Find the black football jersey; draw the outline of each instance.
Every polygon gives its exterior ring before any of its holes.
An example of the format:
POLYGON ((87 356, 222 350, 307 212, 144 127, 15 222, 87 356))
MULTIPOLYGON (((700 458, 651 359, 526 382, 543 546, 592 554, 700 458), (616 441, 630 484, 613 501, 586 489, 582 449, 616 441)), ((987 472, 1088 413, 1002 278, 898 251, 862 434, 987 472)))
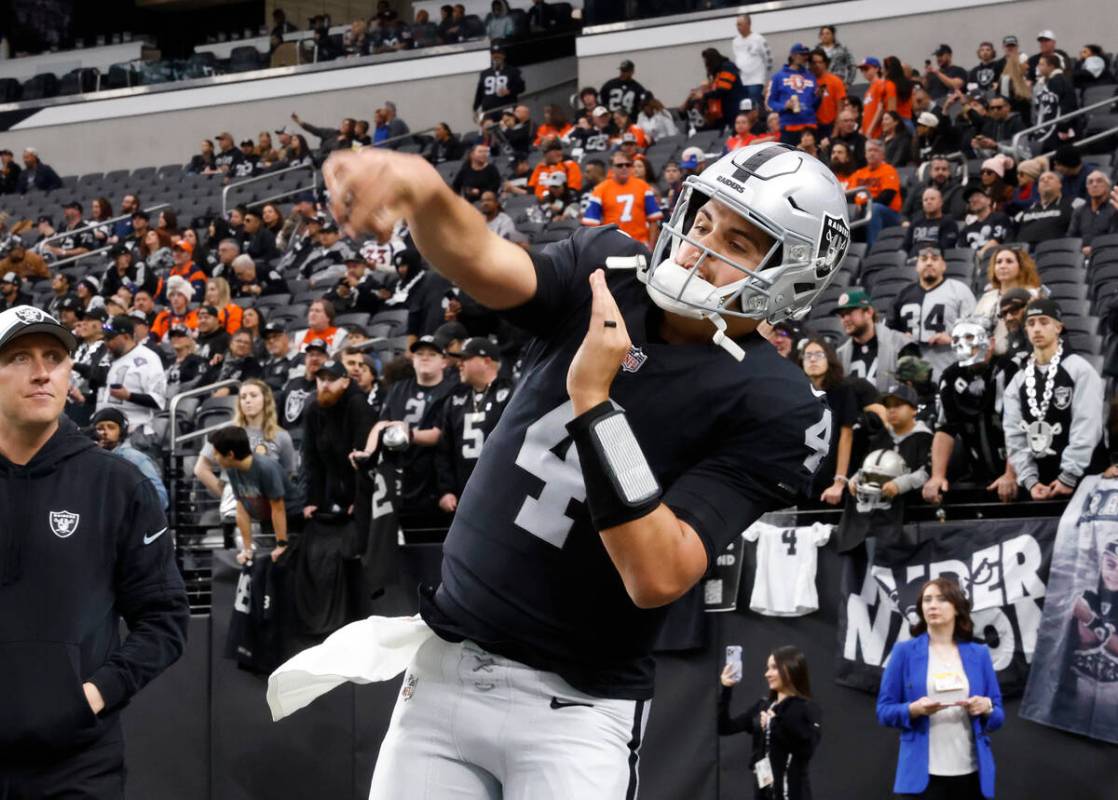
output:
MULTIPOLYGON (((652 648, 667 608, 644 610, 635 607, 589 518, 579 457, 565 426, 574 417, 565 386, 569 366, 586 333, 592 303, 588 276, 611 256, 649 256, 644 246, 610 226, 587 228, 532 255, 537 275, 536 297, 506 317, 536 336, 525 349, 522 377, 495 431, 489 436, 445 540, 441 587, 420 602, 424 618, 444 639, 467 639, 535 668, 560 673, 570 684, 599 697, 642 699, 652 696, 654 672, 652 648)), ((765 511, 789 505, 796 493, 805 490, 829 446, 831 415, 802 372, 757 334, 739 340, 746 354, 740 363, 712 343, 667 345, 659 336, 662 314, 631 270, 606 275, 634 345, 612 385, 611 399, 623 409, 672 510, 699 533, 710 562, 765 511)))
POLYGON ((968 367, 952 364, 945 369, 939 383, 940 414, 935 430, 961 437, 966 450, 971 476, 975 481, 988 483, 1004 473, 1006 465, 1005 439, 1002 424, 1003 399, 1006 388, 1017 370, 1017 365, 1009 358, 1001 358, 982 365, 968 367))
POLYGON ((456 390, 443 404, 439 426, 442 432, 435 460, 439 497, 449 492, 459 498, 472 473, 486 441, 496 426, 512 394, 512 383, 498 376, 483 392, 476 391, 468 384, 460 383, 456 390))
MULTIPOLYGON (((445 377, 439 384, 432 386, 422 386, 412 377, 393 384, 389 390, 380 411, 380 419, 406 422, 412 428, 421 430, 438 427, 441 420, 443 402, 458 385, 456 379, 445 377)), ((402 513, 420 513, 432 511, 437 503, 435 473, 435 447, 411 445, 400 457, 400 465, 403 471, 403 479, 400 497, 400 505, 402 513)))

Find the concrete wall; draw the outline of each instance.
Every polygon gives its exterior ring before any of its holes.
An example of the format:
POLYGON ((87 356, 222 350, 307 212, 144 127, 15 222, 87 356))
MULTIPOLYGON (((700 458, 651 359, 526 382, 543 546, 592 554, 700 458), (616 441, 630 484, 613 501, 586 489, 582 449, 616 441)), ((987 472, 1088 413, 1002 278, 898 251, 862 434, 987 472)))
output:
MULTIPOLYGON (((468 52, 350 69, 328 71, 47 108, 0 135, 0 145, 17 153, 27 146, 37 146, 44 160, 63 175, 187 162, 199 149, 199 142, 227 129, 239 140, 290 124, 290 113, 297 112, 303 120, 322 126, 335 126, 344 115, 372 120, 373 111, 387 100, 396 101, 400 116, 416 131, 446 120, 456 132, 473 128, 471 107, 478 72, 489 65, 487 49, 468 52)), ((569 82, 558 93, 565 103, 572 90, 577 65, 572 57, 523 68, 529 91, 561 81, 569 82)), ((556 92, 535 99, 532 103, 552 102, 556 92)), ((318 140, 307 137, 313 148, 318 140)))
MULTIPOLYGON (((1017 34, 1025 53, 1036 53, 1035 33, 1043 29, 1054 29, 1059 46, 1074 56, 1085 43, 1096 42, 1113 51, 1118 38, 1118 11, 1113 0, 974 0, 850 0, 752 14, 754 30, 766 36, 777 64, 785 59, 792 42, 815 45, 820 24, 835 24, 839 39, 857 59, 871 54, 881 58, 892 53, 919 68, 941 41, 952 45, 956 63, 968 68, 978 61, 974 54, 980 41, 993 40, 999 49, 1002 35, 1017 34)), ((636 79, 668 104, 678 105, 705 75, 700 50, 712 45, 730 56, 736 9, 728 9, 726 18, 585 36, 578 40, 580 85, 598 85, 615 75, 623 53, 632 56, 637 68, 636 79)))

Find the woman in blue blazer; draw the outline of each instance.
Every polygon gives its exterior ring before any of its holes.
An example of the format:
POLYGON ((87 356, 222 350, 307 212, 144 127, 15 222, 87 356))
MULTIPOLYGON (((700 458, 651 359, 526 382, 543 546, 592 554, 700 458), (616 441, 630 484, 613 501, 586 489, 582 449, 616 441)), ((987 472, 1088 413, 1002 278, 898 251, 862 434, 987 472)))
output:
POLYGON ((880 724, 902 729, 894 792, 902 798, 969 800, 994 797, 995 768, 988 735, 1004 723, 1001 695, 987 646, 974 642, 969 603, 958 583, 953 578, 939 577, 925 583, 918 596, 917 611, 920 620, 910 628, 913 638, 894 646, 884 674, 877 701, 877 716, 880 724))

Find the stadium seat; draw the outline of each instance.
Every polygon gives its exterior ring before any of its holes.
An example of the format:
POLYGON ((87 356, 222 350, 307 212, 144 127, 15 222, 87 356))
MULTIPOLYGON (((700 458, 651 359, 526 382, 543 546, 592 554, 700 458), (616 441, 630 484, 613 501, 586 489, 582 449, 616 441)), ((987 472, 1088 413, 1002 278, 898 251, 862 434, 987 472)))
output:
POLYGON ((350 325, 359 325, 366 328, 370 321, 370 314, 358 312, 359 313, 352 313, 340 314, 335 319, 333 324, 337 327, 344 327, 350 325))
POLYGON ((1062 283, 1081 284, 1085 284, 1085 275, 1081 269, 1074 267, 1067 267, 1053 266, 1046 269, 1041 272, 1041 279, 1044 284, 1049 285, 1062 283))
POLYGON ((101 83, 101 89, 114 89, 127 88, 138 82, 130 64, 112 64, 101 83))
POLYGON ((60 83, 57 77, 51 73, 38 74, 22 84, 22 100, 26 101, 43 99, 55 97, 59 94, 60 83))
POLYGON ((884 269, 901 268, 905 267, 907 259, 904 253, 896 250, 887 252, 876 253, 864 259, 862 263, 861 275, 863 279, 875 272, 884 269))
POLYGON ((846 337, 845 331, 840 320, 833 316, 813 318, 808 321, 806 325, 807 329, 812 333, 823 338, 836 347, 844 341, 846 337))
POLYGON ((0 102, 6 103, 11 102, 18 102, 22 97, 22 84, 17 80, 13 78, 4 78, 0 80, 0 102))
POLYGON ((1049 292, 1050 296, 1062 304, 1066 301, 1073 301, 1086 300, 1089 292, 1089 288, 1086 284, 1080 283, 1058 283, 1045 287, 1049 292))
POLYGON ((87 68, 83 69, 79 68, 68 72, 61 80, 58 93, 62 96, 89 93, 97 91, 99 82, 99 73, 97 69, 87 68))
POLYGON ((1083 244, 1082 239, 1075 237, 1068 237, 1064 238, 1054 239, 1044 241, 1039 243, 1036 248, 1034 254, 1038 257, 1046 253, 1055 252, 1069 252, 1081 254, 1083 244))
POLYGON ((285 293, 280 293, 269 295, 262 295, 256 299, 255 305, 260 308, 282 307, 289 304, 291 300, 291 294, 285 293))
POLYGON ((1102 354, 1102 337, 1097 334, 1072 331, 1067 333, 1066 338, 1072 350, 1079 353, 1102 354))
POLYGON ((241 46, 232 49, 229 60, 229 68, 230 72, 235 73, 251 71, 263 68, 261 56, 258 50, 253 46, 241 46))

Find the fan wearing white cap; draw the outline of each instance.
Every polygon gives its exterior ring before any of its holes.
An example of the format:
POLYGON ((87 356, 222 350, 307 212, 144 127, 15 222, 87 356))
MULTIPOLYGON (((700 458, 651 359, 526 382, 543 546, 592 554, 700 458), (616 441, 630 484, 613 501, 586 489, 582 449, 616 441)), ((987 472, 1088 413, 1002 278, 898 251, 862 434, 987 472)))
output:
MULTIPOLYGON (((757 331, 759 324, 803 316, 840 267, 851 239, 844 194, 833 174, 813 157, 781 144, 742 147, 689 178, 652 251, 612 225, 580 228, 569 238, 528 253, 488 231, 481 216, 448 188, 433 167, 417 157, 385 151, 334 154, 324 167, 335 214, 351 231, 384 237, 402 215, 426 261, 470 296, 533 334, 519 383, 459 499, 443 553, 441 585, 421 600, 421 616, 432 633, 418 636, 409 671, 421 689, 399 703, 375 765, 372 798, 412 797, 436 779, 446 795, 482 798, 555 796, 576 798, 636 796, 638 752, 654 687, 652 651, 668 605, 693 588, 731 541, 767 510, 785 506, 806 490, 829 448, 832 417, 803 374, 757 331), (471 709, 470 730, 445 726, 448 702, 471 709), (446 662, 484 670, 484 678, 464 681, 436 666, 446 662)), ((617 205, 640 202, 621 187, 613 195, 617 205)))
POLYGON ((0 311, 23 305, 32 305, 32 298, 23 291, 24 282, 18 273, 11 271, 0 276, 0 311))
POLYGON ((1075 62, 1066 52, 1057 46, 1056 35, 1052 29, 1045 29, 1037 32, 1036 39, 1039 52, 1029 57, 1027 61, 1027 77, 1030 82, 1035 82, 1038 77, 1038 65, 1042 56, 1047 55, 1052 55, 1058 58, 1057 68, 1070 74, 1071 68, 1075 62))

